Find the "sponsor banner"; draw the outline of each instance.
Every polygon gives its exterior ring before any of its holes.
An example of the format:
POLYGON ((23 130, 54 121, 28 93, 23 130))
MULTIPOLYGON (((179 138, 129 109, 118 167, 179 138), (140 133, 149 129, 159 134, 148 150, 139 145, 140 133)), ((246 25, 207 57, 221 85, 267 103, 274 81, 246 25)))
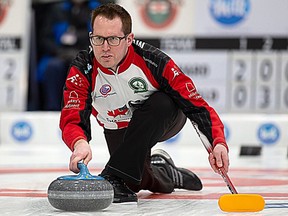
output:
MULTIPOLYGON (((47 146, 56 145, 60 147, 67 147, 62 140, 61 133, 59 126, 60 112, 2 112, 0 115, 0 145, 19 146, 23 147, 32 145, 41 146, 47 146)), ((90 144, 99 146, 100 145, 106 145, 103 133, 103 129, 99 126, 94 117, 91 117, 92 140, 91 140, 90 144)))
POLYGON ((235 145, 233 144, 242 145, 251 145, 272 146, 276 146, 287 147, 288 139, 287 130, 288 132, 288 124, 287 126, 288 116, 286 115, 276 114, 272 115, 260 114, 226 114, 221 116, 226 129, 229 130, 229 136, 227 140, 230 145, 235 145))
POLYGON ((27 97, 28 69, 30 27, 31 1, 29 0, 24 1, 16 0, 5 0, 0 2, 0 77, 0 99, 1 97, 0 108, 1 111, 22 111, 26 110, 27 97))
MULTIPOLYGON (((225 126, 224 130, 227 142, 230 147, 243 146, 261 146, 266 147, 287 148, 288 138, 288 133, 287 135, 288 127, 287 123, 288 121, 288 115, 274 115, 248 114, 222 114, 220 116, 225 126)), ((179 145, 179 147, 182 145, 191 145, 191 147, 203 146, 199 138, 189 120, 186 124, 183 129, 183 130, 174 137, 167 141, 163 142, 164 145, 179 145)))
MULTIPOLYGON (((10 112, 0 113, 0 146, 18 146, 22 148, 26 146, 53 146, 61 148, 67 148, 61 138, 61 132, 59 128, 59 121, 60 113, 56 112, 24 112, 18 113, 10 112)), ((222 114, 220 115, 225 127, 225 135, 229 146, 234 147, 245 145, 275 147, 287 147, 288 139, 287 130, 288 132, 288 115, 242 114, 222 114)), ((184 127, 177 135, 166 141, 161 143, 165 145, 173 145, 197 147, 202 147, 202 144, 191 123, 188 120, 184 127)), ((103 133, 103 128, 99 126, 94 117, 91 116, 91 121, 92 139, 90 143, 93 147, 93 149, 106 147, 106 142, 103 133)))
POLYGON ((31 145, 52 145, 61 143, 61 135, 59 127, 59 116, 60 116, 58 112, 2 112, 0 115, 0 128, 1 134, 0 138, 1 144, 5 144, 21 146, 31 145))
POLYGON ((283 36, 287 37, 288 33, 287 12, 288 4, 288 0, 279 0, 275 1, 267 0, 118 0, 117 2, 124 6, 132 16, 133 24, 133 31, 137 37, 149 37, 178 36, 213 36, 257 36, 261 35, 270 36, 283 36))
POLYGON ((275 1, 267 0, 194 0, 196 10, 190 14, 194 14, 193 20, 195 21, 194 26, 194 34, 199 35, 206 35, 213 36, 220 35, 233 36, 231 35, 254 36, 264 35, 273 36, 273 35, 280 36, 287 36, 288 32, 287 14, 288 2, 287 0, 279 0, 275 1))

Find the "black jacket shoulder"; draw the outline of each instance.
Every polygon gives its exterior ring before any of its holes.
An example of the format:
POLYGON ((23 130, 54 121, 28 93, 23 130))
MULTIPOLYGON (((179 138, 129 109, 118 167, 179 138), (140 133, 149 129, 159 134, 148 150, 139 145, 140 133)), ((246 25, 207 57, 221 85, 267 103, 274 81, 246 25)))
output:
POLYGON ((169 62, 171 58, 169 56, 159 49, 145 42, 140 40, 134 39, 133 44, 134 49, 136 53, 142 57, 146 63, 146 64, 151 71, 154 75, 161 75, 167 63, 169 62))
POLYGON ((75 66, 76 67, 86 76, 90 74, 91 74, 93 66, 93 59, 94 55, 92 49, 93 48, 88 48, 90 49, 84 50, 79 51, 75 58, 74 59, 71 63, 71 66, 75 66))

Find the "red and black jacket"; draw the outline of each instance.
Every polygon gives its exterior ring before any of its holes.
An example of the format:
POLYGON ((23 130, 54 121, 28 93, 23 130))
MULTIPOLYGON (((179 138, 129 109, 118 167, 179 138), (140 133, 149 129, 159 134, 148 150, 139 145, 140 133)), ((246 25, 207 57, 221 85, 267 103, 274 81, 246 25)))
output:
POLYGON ((72 63, 65 83, 62 108, 60 120, 60 127, 62 131, 62 138, 67 145, 72 151, 76 141, 80 139, 91 140, 90 114, 93 114, 101 126, 110 129, 118 129, 127 127, 133 113, 133 110, 139 106, 155 91, 162 91, 169 95, 178 105, 189 119, 197 124, 199 129, 207 138, 213 146, 221 142, 227 147, 224 135, 224 127, 218 115, 198 93, 192 79, 185 75, 170 57, 158 49, 142 41, 135 40, 129 48, 125 58, 118 67, 117 71, 113 71, 100 65, 96 60, 92 51, 80 51, 72 63))

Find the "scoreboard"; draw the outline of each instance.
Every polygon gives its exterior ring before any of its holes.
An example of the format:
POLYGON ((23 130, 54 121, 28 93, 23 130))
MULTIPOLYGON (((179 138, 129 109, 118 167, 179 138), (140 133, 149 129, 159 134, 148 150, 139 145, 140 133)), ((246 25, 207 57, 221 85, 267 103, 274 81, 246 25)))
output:
POLYGON ((151 43, 160 48, 170 55, 184 72, 192 78, 199 92, 217 111, 233 113, 237 112, 262 113, 287 113, 288 109, 288 38, 207 38, 181 38, 164 38, 157 40, 146 40, 151 43))
POLYGON ((287 9, 288 5, 287 0, 170 0, 119 0, 118 2, 128 10, 132 17, 135 37, 158 47, 172 57, 182 70, 192 78, 200 94, 220 113, 287 113, 288 109, 288 17, 287 9))

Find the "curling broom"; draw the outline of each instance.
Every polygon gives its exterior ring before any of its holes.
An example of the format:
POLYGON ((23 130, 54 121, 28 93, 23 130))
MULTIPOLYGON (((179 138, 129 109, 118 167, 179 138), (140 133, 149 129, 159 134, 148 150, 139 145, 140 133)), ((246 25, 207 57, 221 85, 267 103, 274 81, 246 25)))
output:
MULTIPOLYGON (((224 180, 231 193, 232 194, 226 194, 221 196, 218 201, 218 204, 221 210, 227 212, 257 212, 263 210, 265 206, 265 202, 263 197, 261 195, 255 194, 239 194, 233 184, 228 175, 224 170, 222 166, 219 169, 220 174, 224 180)), ((196 123, 192 122, 193 126, 195 129, 202 143, 206 149, 209 154, 212 153, 212 148, 206 136, 200 132, 196 123)))

